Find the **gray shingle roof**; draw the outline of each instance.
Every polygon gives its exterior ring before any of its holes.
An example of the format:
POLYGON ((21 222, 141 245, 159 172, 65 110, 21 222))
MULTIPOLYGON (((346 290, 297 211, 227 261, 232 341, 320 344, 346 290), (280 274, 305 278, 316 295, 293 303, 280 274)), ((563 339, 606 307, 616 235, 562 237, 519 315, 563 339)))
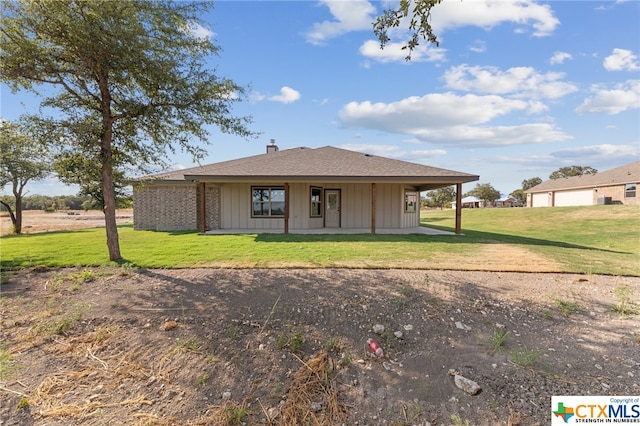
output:
POLYGON ((524 192, 528 193, 546 192, 549 191, 599 187, 632 183, 640 183, 640 160, 632 163, 602 172, 596 174, 577 176, 546 181, 524 192))
POLYGON ((480 178, 476 175, 402 161, 328 146, 314 149, 303 147, 290 149, 176 171, 150 176, 146 179, 173 180, 185 180, 230 181, 249 178, 262 179, 287 179, 292 180, 315 179, 328 179, 396 181, 410 181, 418 183, 431 182, 442 182, 461 183, 474 181, 480 178))

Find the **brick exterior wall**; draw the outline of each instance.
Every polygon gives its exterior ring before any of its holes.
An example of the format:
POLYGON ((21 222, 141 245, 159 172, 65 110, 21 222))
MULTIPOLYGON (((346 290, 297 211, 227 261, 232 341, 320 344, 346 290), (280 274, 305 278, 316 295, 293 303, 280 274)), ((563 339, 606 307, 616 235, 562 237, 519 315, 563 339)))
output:
POLYGON ((207 185, 205 190, 206 196, 206 223, 207 229, 220 229, 220 214, 219 203, 220 192, 218 186, 211 185, 207 185))
MULTIPOLYGON (((186 183, 184 184, 148 184, 134 190, 133 194, 134 212, 134 230, 142 230, 174 231, 179 230, 197 230, 196 184, 186 183)), ((216 185, 205 186, 206 200, 206 217, 207 229, 219 229, 219 189, 216 185)))
POLYGON ((640 204, 640 191, 637 191, 640 187, 639 184, 636 190, 636 197, 625 197, 625 185, 617 185, 619 186, 598 187, 594 193, 594 204, 597 204, 598 197, 611 197, 612 204, 618 204, 633 205, 640 204))

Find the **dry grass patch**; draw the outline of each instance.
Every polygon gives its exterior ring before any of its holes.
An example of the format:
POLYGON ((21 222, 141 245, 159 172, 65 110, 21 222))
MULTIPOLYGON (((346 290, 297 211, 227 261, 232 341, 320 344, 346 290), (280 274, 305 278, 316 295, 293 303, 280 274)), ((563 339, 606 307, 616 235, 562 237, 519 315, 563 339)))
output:
POLYGON ((331 376, 335 369, 335 364, 333 360, 325 350, 320 350, 306 362, 301 360, 303 365, 297 370, 281 411, 282 420, 277 424, 285 426, 293 426, 302 424, 321 425, 331 425, 340 424, 346 417, 346 408, 339 402, 335 379, 331 376))

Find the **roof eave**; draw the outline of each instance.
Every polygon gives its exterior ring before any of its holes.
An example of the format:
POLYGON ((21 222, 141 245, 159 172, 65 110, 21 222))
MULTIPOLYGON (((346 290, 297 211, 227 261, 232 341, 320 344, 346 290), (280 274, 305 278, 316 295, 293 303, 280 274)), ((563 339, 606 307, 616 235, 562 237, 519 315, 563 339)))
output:
POLYGON ((465 183, 479 180, 479 176, 474 175, 452 176, 327 176, 307 175, 303 176, 281 175, 224 176, 216 175, 185 175, 186 181, 215 182, 219 183, 232 182, 254 182, 258 181, 297 182, 308 182, 312 181, 333 182, 382 182, 405 183, 426 183, 449 184, 465 183))
POLYGON ((535 187, 524 191, 526 193, 538 193, 545 192, 562 191, 584 189, 593 189, 607 187, 625 185, 635 183, 637 182, 634 180, 630 180, 628 181, 624 181, 604 183, 583 185, 567 186, 561 186, 545 188, 535 189, 535 187))

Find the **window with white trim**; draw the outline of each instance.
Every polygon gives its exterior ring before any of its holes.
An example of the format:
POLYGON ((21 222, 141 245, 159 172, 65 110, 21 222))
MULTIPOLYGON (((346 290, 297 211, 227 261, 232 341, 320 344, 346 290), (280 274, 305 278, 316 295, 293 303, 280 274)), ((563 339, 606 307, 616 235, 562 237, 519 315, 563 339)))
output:
POLYGON ((636 194, 637 184, 633 183, 629 184, 626 184, 625 187, 625 198, 635 198, 636 196, 636 194))
POLYGON ((285 203, 285 192, 284 187, 256 187, 251 187, 252 197, 252 217, 284 217, 285 203))
POLYGON ((415 213, 417 208, 418 198, 418 193, 413 191, 407 191, 406 193, 405 191, 404 211, 407 213, 415 213))
POLYGON ((323 190, 319 187, 310 187, 310 217, 322 217, 322 194, 323 190))

